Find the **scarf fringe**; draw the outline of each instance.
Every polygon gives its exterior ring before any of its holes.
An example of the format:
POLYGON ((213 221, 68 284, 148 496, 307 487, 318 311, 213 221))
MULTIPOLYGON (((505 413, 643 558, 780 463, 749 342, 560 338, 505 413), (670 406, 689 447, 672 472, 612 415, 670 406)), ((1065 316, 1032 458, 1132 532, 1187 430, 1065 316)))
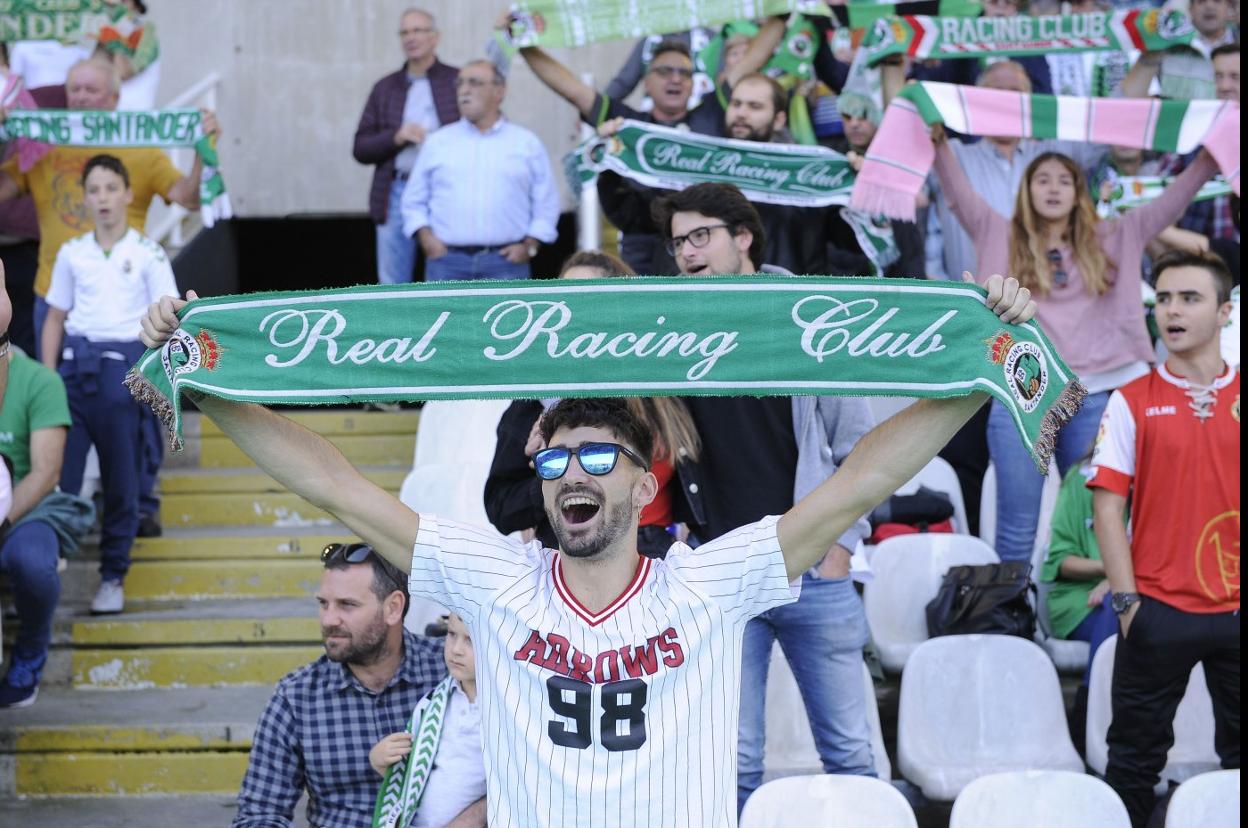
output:
POLYGON ((1071 420, 1080 409, 1089 391, 1077 380, 1071 380, 1062 391, 1057 400, 1043 418, 1040 428, 1040 434, 1035 442, 1033 458, 1041 475, 1048 475, 1049 465, 1054 451, 1058 432, 1071 420))
POLYGON ((850 200, 850 207, 871 215, 882 215, 888 218, 914 222, 916 218, 916 203, 914 194, 878 183, 866 181, 859 177, 854 187, 850 200))
POLYGON ((122 382, 137 402, 149 406, 161 421, 169 435, 170 451, 179 452, 184 448, 184 441, 176 425, 176 413, 173 402, 136 369, 132 368, 122 382))

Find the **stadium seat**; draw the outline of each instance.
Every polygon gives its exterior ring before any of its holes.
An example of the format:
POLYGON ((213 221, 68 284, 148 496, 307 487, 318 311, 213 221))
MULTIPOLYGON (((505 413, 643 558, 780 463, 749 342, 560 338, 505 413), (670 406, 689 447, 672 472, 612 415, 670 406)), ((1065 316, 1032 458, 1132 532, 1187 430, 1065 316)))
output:
MULTIPOLYGON (((769 668, 766 701, 766 732, 764 776, 769 779, 794 774, 816 774, 822 772, 822 765, 815 745, 804 704, 792 672, 778 644, 774 644, 769 668)), ((873 681, 864 660, 862 667, 873 758, 879 779, 887 780, 891 778, 891 766, 885 746, 873 681)))
POLYGON ((983 776, 971 782, 957 797, 950 816, 949 828, 985 828, 989 826, 1008 826, 1018 828, 1130 828, 1130 820, 1125 806, 1114 791, 1104 782, 1088 774, 1064 771, 1018 771, 983 776))
POLYGON ((939 456, 931 460, 921 471, 898 489, 895 494, 915 494, 921 486, 944 493, 949 496, 954 508, 953 523, 955 533, 967 534, 969 527, 961 485, 956 473, 950 464, 939 456))
POLYGON ((995 552, 986 544, 973 536, 936 533, 922 533, 891 538, 876 546, 870 558, 875 577, 865 585, 864 600, 869 627, 885 668, 894 673, 900 672, 913 649, 928 637, 925 610, 926 605, 937 593, 943 576, 951 566, 964 564, 979 565, 999 562, 995 552))
POLYGON ((888 783, 871 777, 827 775, 821 774, 813 776, 790 777, 769 782, 757 789, 747 802, 741 817, 740 828, 788 828, 795 825, 805 825, 811 828, 834 825, 838 828, 918 828, 915 816, 904 796, 888 783))
POLYGON ((1166 828, 1237 828, 1241 825, 1240 806, 1240 769, 1209 772, 1192 777, 1176 790, 1169 803, 1165 824, 1166 828))
MULTIPOLYGON (((1156 790, 1159 795, 1166 791, 1169 782, 1181 783, 1197 775, 1220 768, 1220 761, 1214 749, 1214 723, 1211 700, 1202 666, 1198 664, 1191 673, 1185 695, 1177 710, 1174 723, 1175 742, 1167 756, 1167 762, 1156 790)), ((1104 642, 1094 656, 1089 689, 1086 738, 1086 757, 1089 768, 1104 776, 1108 757, 1106 738, 1112 718, 1111 695, 1113 666, 1118 640, 1117 635, 1104 642)))
POLYGON ((953 801, 970 782, 988 774, 1017 770, 1050 770, 1083 771, 1083 763, 1069 739, 1062 693, 1055 668, 1039 645, 1015 636, 969 635, 940 637, 920 644, 911 655, 902 676, 898 718, 898 767, 905 778, 920 787, 926 798, 939 801, 953 801))

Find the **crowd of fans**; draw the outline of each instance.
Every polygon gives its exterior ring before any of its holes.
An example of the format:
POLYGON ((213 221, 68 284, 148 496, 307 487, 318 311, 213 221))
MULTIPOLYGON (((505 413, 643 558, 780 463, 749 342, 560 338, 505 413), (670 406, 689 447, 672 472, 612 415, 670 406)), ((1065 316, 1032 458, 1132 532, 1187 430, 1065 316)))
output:
MULTIPOLYGON (((1081 410, 1057 437, 1056 472, 1064 477, 1041 570, 1054 635, 1098 644, 1146 620, 1144 643, 1119 647, 1108 777, 1142 827, 1168 744, 1137 729, 1165 731, 1194 662, 1204 662, 1219 724, 1217 747, 1225 766, 1238 767, 1238 623, 1238 556, 1226 594, 1193 589, 1185 504, 1214 492, 1233 500, 1238 545, 1238 463, 1220 455, 1222 439, 1238 441, 1238 350, 1224 363, 1221 336, 1239 280, 1239 198, 1195 199, 1218 168, 1203 149, 1184 157, 1076 142, 950 135, 936 129, 937 161, 913 221, 877 221, 896 241, 891 260, 868 255, 851 208, 754 204, 729 184, 663 192, 603 171, 595 184, 605 216, 620 233, 619 256, 587 250, 567 261, 560 278, 767 272, 951 279, 1014 275, 1037 299, 1041 326, 1090 392, 1081 410), (1120 177, 1171 176, 1159 198, 1108 219, 1097 210, 1120 177), (1158 447, 1139 438, 1157 411, 1184 420, 1158 447), (1172 493, 1163 481, 1192 466, 1208 471, 1172 493), (1123 532, 1129 495, 1134 536, 1123 532)), ((153 195, 194 207, 200 170, 183 177, 158 150, 123 150, 110 155, 60 146, 27 170, 12 158, 0 170, 0 223, 11 288, 25 255, 35 294, 25 346, 41 364, 12 351, 0 442, 15 483, 0 565, 13 584, 21 626, 0 694, 0 707, 34 702, 59 592, 57 561, 85 515, 76 499, 88 445, 99 448, 104 488, 101 587, 92 610, 119 613, 129 548, 146 514, 150 533, 161 438, 154 420, 113 388, 135 352, 142 309, 175 289, 167 259, 138 231, 153 195)), ((1193 45, 1163 53, 1065 53, 1010 59, 890 60, 874 71, 878 94, 858 83, 853 37, 825 17, 809 18, 817 34, 809 77, 777 77, 764 71, 789 25, 781 18, 647 37, 600 92, 539 47, 520 48, 519 58, 602 137, 615 134, 626 119, 759 143, 817 142, 862 165, 890 98, 911 78, 1030 93, 1239 100, 1238 4, 1228 0, 1190 0, 1193 45), (703 66, 698 47, 716 38, 718 66, 703 66)), ((312 824, 367 824, 382 775, 410 754, 412 709, 441 697, 439 758, 413 825, 484 825, 484 786, 471 640, 461 620, 451 615, 444 653, 401 629, 407 601, 403 576, 363 546, 327 548, 319 600, 327 657, 283 679, 260 721, 235 825, 260 825, 287 818, 306 787, 312 824)), ((413 8, 398 23, 404 65, 372 87, 354 138, 354 159, 374 168, 367 210, 376 227, 377 282, 530 278, 530 260, 557 238, 559 199, 555 172, 540 138, 505 117, 509 58, 499 50, 455 68, 439 60, 437 20, 413 8)), ((847 397, 631 399, 630 410, 657 435, 650 466, 660 493, 640 515, 639 553, 661 559, 674 541, 707 542, 767 515, 783 514, 833 472, 874 422, 865 400, 847 397)), ((864 517, 802 577, 802 599, 750 621, 744 639, 738 761, 738 807, 762 783, 765 691, 772 643, 778 641, 795 672, 825 773, 875 775, 860 664, 871 637, 850 564, 872 532, 864 517)), ((1034 560, 1043 485, 1004 405, 993 403, 943 453, 958 471, 975 532, 981 483, 990 460, 996 473, 995 549, 1002 561, 1034 560)), ((157 63, 36 43, 9 50, 8 72, 24 76, 37 105, 75 109, 151 108, 126 88, 159 69, 157 63)), ((495 528, 554 545, 532 459, 544 446, 539 420, 553 400, 515 401, 502 417, 484 505, 495 528)), ((985 0, 984 16, 1090 13, 1148 2, 985 0)), ((14 316, 13 342, 26 330, 14 316)))

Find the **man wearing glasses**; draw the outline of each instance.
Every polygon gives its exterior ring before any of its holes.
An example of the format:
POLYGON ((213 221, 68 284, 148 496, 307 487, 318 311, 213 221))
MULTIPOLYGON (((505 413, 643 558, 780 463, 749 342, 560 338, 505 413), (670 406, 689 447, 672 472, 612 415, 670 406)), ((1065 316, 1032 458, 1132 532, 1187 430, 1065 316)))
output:
MULTIPOLYGON (((257 724, 246 774, 240 789, 234 828, 290 824, 298 798, 308 790, 308 822, 313 826, 368 824, 372 817, 378 782, 369 762, 369 749, 382 737, 405 728, 414 705, 446 675, 441 645, 411 634, 402 627, 408 604, 405 575, 362 543, 332 544, 322 551, 324 570, 316 595, 325 655, 282 678, 257 724)), ((476 823, 461 823, 483 825, 484 803, 479 803, 476 823)))
MULTIPOLYGON (((653 437, 618 401, 564 399, 544 416, 541 427, 545 448, 534 457, 544 504, 560 549, 499 537, 496 532, 416 513, 359 473, 327 440, 259 405, 199 397, 199 408, 266 472, 297 494, 334 515, 395 566, 411 573, 408 591, 444 605, 464 620, 473 638, 479 675, 490 677, 480 691, 489 825, 735 826, 733 743, 740 695, 740 643, 748 619, 796 599, 801 585, 791 583, 819 561, 854 522, 917 472, 988 397, 976 394, 955 399, 919 401, 865 437, 834 475, 782 516, 772 515, 695 549, 677 542, 665 560, 644 559, 637 551, 638 513, 657 494, 657 480, 649 468, 653 437)), ((1028 321, 1036 306, 1015 280, 989 278, 987 303, 1006 323, 1028 321)), ((168 296, 153 306, 144 322, 145 344, 159 348, 177 326, 181 300, 168 296)), ((728 242, 742 255, 751 241, 736 227, 712 229, 702 250, 728 242)), ((683 242, 680 255, 689 256, 696 247, 683 242)), ((676 235, 688 236, 698 228, 681 226, 676 235)))
POLYGON ((425 282, 459 279, 529 279, 530 261, 537 253, 539 244, 555 241, 560 207, 549 156, 537 135, 507 120, 500 109, 506 93, 506 81, 493 63, 480 59, 463 66, 456 81, 457 101, 462 118, 427 137, 401 198, 404 235, 416 237, 426 256, 425 282))
POLYGON ((455 87, 456 69, 439 61, 436 54, 439 35, 433 16, 422 10, 410 9, 401 16, 399 35, 405 59, 403 67, 379 80, 370 93, 354 137, 353 156, 360 163, 375 166, 369 197, 369 214, 375 224, 378 282, 384 284, 404 283, 412 281, 416 255, 416 244, 410 236, 403 233, 400 198, 425 139, 438 128, 459 118, 455 87))

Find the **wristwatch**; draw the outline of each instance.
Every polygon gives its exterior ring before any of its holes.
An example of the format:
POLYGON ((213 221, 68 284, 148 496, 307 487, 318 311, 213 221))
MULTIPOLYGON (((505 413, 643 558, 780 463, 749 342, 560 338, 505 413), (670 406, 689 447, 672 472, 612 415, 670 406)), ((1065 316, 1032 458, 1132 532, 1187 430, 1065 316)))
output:
POLYGON ((1127 612, 1131 606, 1137 603, 1142 599, 1138 592, 1113 592, 1111 598, 1111 606, 1116 615, 1120 616, 1127 612))
POLYGON ((6 331, 0 335, 0 359, 8 355, 10 348, 10 340, 9 333, 6 331))
POLYGON ((527 253, 529 258, 531 259, 537 256, 539 249, 539 245, 537 241, 530 241, 527 245, 527 253))

